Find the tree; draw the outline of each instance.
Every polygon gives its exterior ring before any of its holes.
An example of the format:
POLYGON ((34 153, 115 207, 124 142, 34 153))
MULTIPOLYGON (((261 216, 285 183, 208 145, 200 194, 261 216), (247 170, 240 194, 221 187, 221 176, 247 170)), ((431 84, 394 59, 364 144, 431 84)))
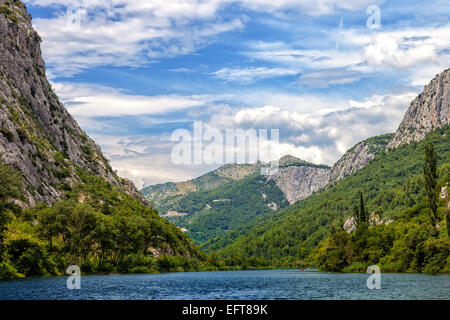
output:
POLYGON ((445 205, 445 209, 444 209, 446 221, 447 231, 447 235, 450 239, 450 213, 449 206, 448 187, 448 182, 444 188, 445 205))
POLYGON ((365 206, 362 192, 359 192, 360 200, 359 214, 360 218, 360 223, 367 223, 368 218, 367 213, 366 207, 365 206))
POLYGON ((21 197, 22 178, 20 174, 9 166, 1 162, 0 163, 0 263, 3 259, 3 255, 5 247, 5 241, 8 222, 12 219, 9 213, 10 210, 17 211, 17 206, 9 200, 16 198, 17 199, 21 197))
POLYGON ((437 192, 436 188, 438 180, 437 167, 437 156, 434 149, 434 145, 430 142, 425 148, 425 160, 423 164, 423 174, 425 182, 425 189, 430 215, 430 219, 433 226, 435 228, 438 217, 437 214, 437 192))
POLYGON ((361 221, 360 220, 360 213, 357 205, 355 205, 353 209, 353 217, 355 221, 355 227, 357 228, 359 225, 361 221))
POLYGON ((353 211, 353 215, 355 222, 356 228, 357 228, 363 223, 367 224, 368 220, 367 207, 366 209, 365 205, 362 192, 359 192, 359 206, 355 204, 353 211))

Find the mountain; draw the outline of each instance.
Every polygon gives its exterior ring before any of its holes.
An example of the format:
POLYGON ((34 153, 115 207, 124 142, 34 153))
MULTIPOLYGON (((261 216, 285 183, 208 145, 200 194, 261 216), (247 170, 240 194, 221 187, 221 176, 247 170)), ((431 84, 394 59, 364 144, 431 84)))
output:
POLYGON ((386 149, 386 147, 394 136, 394 134, 386 134, 370 138, 359 143, 347 151, 333 166, 330 173, 330 183, 335 183, 363 168, 371 160, 386 149))
POLYGON ((168 183, 150 186, 141 190, 145 197, 154 204, 162 216, 178 226, 197 243, 201 244, 244 224, 250 223, 264 215, 270 214, 307 198, 322 188, 335 183, 347 176, 361 169, 378 154, 384 151, 393 135, 388 134, 365 140, 349 150, 332 168, 324 165, 313 164, 289 155, 282 157, 279 161, 279 170, 271 176, 262 176, 260 172, 261 164, 229 164, 193 180, 175 183, 168 183))
POLYGON ((292 156, 284 156, 279 161, 279 171, 273 175, 269 176, 262 175, 260 171, 262 164, 229 164, 196 179, 179 183, 171 183, 148 187, 142 191, 147 198, 154 203, 163 216, 181 228, 195 241, 200 244, 225 233, 229 230, 252 221, 261 216, 272 213, 308 196, 317 191, 328 183, 330 168, 326 166, 312 164, 292 156))
POLYGON ((141 191, 148 200, 152 202, 163 216, 186 232, 196 243, 200 244, 226 233, 230 230, 243 224, 250 223, 264 215, 273 213, 297 202, 307 198, 322 188, 335 183, 347 176, 361 169, 378 154, 384 151, 393 135, 389 134, 365 140, 349 150, 332 168, 324 165, 313 164, 289 155, 282 157, 279 161, 279 170, 271 176, 260 176, 261 164, 229 164, 195 179, 183 182, 161 184, 147 187, 141 191))
POLYGON ((231 261, 245 261, 249 259, 257 259, 261 263, 278 267, 295 267, 299 261, 306 259, 323 239, 330 235, 330 223, 344 221, 352 215, 354 205, 358 204, 358 192, 363 192, 368 210, 379 221, 394 221, 399 218, 402 212, 420 203, 424 195, 422 187, 422 168, 424 148, 427 143, 432 142, 438 155, 438 164, 442 170, 450 170, 450 141, 444 137, 450 133, 450 125, 442 128, 432 131, 425 139, 379 155, 372 160, 362 169, 328 188, 271 215, 265 215, 249 223, 230 230, 226 233, 201 245, 201 248, 207 252, 215 252, 221 258, 226 258, 231 261))
POLYGON ((146 199, 154 203, 156 207, 162 209, 162 212, 167 212, 166 207, 171 207, 174 200, 192 193, 205 191, 213 189, 234 181, 237 181, 259 171, 259 164, 227 164, 200 177, 188 181, 178 182, 172 182, 148 186, 140 191, 144 195, 146 199))
POLYGON ((46 77, 45 65, 41 55, 40 46, 41 39, 33 29, 31 23, 31 17, 27 12, 24 4, 19 1, 0 1, 1 8, 0 21, 0 110, 0 152, 4 162, 20 170, 23 174, 27 201, 24 205, 32 206, 42 202, 51 203, 63 197, 63 187, 73 187, 81 181, 75 169, 80 168, 90 173, 100 176, 124 192, 140 199, 144 204, 148 205, 147 201, 141 196, 131 182, 117 176, 112 169, 98 146, 89 138, 59 101, 46 77))
POLYGON ((413 100, 409 108, 394 137, 387 147, 394 148, 402 144, 409 143, 413 141, 418 141, 424 138, 426 134, 434 129, 449 123, 450 111, 450 69, 448 69, 439 74, 426 86, 421 94, 413 100))
MULTIPOLYGON (((358 154, 364 160, 369 153, 378 154, 361 169, 330 185, 325 189, 274 214, 263 216, 250 223, 241 226, 205 243, 200 247, 209 252, 215 251, 220 258, 226 258, 227 263, 250 263, 257 260, 259 264, 281 267, 291 267, 308 258, 319 243, 330 235, 330 224, 340 224, 353 215, 353 207, 359 203, 358 193, 362 192, 371 219, 380 224, 392 223, 394 229, 386 231, 384 242, 385 247, 380 246, 375 250, 386 250, 377 254, 386 256, 386 261, 391 261, 390 270, 422 270, 417 261, 408 260, 406 265, 396 265, 399 253, 417 249, 409 249, 407 241, 417 238, 417 230, 425 230, 422 224, 428 221, 428 212, 423 206, 424 193, 422 175, 425 146, 432 143, 437 154, 441 185, 445 185, 449 176, 450 164, 450 128, 448 124, 448 113, 441 114, 439 122, 435 121, 436 117, 434 112, 427 113, 429 118, 424 118, 423 112, 412 112, 422 96, 441 96, 440 100, 431 100, 429 106, 423 105, 422 110, 433 110, 434 106, 440 106, 438 110, 448 110, 448 97, 440 92, 448 92, 450 83, 438 79, 446 79, 448 70, 436 78, 413 103, 400 127, 404 127, 406 123, 434 123, 434 128, 420 140, 406 138, 397 148, 384 148, 390 139, 389 135, 374 138, 359 144, 348 152, 335 166, 332 170, 350 173, 353 166, 344 165, 347 160, 351 164, 356 162, 351 158, 358 154), (375 150, 370 151, 370 145, 375 145, 375 150), (389 251, 395 246, 396 253, 389 251), (434 88, 436 93, 430 92, 430 88, 434 88), (400 239, 394 246, 394 239, 400 239), (407 247, 399 248, 400 243, 407 247)), ((438 251, 442 249, 444 258, 448 243, 438 245, 441 249, 429 249, 438 251)), ((396 135, 398 142, 403 131, 399 129, 396 135)), ((331 173, 333 178, 340 178, 344 175, 331 173)), ((365 254, 377 258, 373 250, 365 254)), ((413 240, 421 242, 427 238, 413 240)), ((439 265, 436 270, 440 270, 444 267, 439 265)), ((423 253, 419 253, 418 260, 423 253)), ((429 267, 423 266, 425 271, 429 267)))
POLYGON ((94 273, 125 272, 145 272, 197 270, 206 266, 204 254, 175 226, 159 216, 149 203, 136 189, 131 181, 121 178, 113 171, 98 145, 88 137, 58 99, 46 77, 46 71, 40 48, 41 39, 32 27, 31 18, 22 2, 0 0, 0 277, 56 275, 64 273, 68 265, 75 264, 81 266, 83 272, 94 273))

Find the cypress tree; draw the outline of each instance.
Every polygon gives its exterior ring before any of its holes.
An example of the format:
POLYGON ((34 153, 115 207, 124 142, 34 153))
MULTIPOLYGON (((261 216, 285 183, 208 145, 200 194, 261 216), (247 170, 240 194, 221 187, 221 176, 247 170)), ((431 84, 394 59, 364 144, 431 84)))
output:
POLYGON ((359 213, 360 219, 359 217, 360 223, 367 223, 367 214, 364 202, 362 193, 361 192, 359 193, 360 197, 360 204, 359 213))

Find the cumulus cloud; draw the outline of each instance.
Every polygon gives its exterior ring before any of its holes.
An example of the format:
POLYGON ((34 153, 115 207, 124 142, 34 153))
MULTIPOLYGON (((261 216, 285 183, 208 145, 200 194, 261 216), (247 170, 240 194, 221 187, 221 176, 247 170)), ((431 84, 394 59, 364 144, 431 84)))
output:
MULTIPOLYGON (((124 113, 136 117, 134 122, 142 121, 142 114, 157 114, 185 108, 190 121, 198 120, 197 115, 191 112, 190 104, 206 106, 201 116, 206 116, 204 123, 205 128, 214 128, 225 134, 226 129, 280 129, 280 142, 273 153, 279 156, 290 154, 317 164, 322 163, 331 165, 349 148, 365 138, 384 133, 395 131, 411 101, 417 93, 409 91, 385 95, 374 95, 361 100, 339 100, 314 96, 295 96, 257 92, 239 95, 240 101, 245 101, 253 105, 261 105, 262 101, 270 101, 271 105, 260 107, 236 107, 212 104, 208 107, 208 101, 219 101, 222 97, 178 97, 136 97, 114 89, 103 87, 93 87, 86 85, 77 85, 76 90, 73 84, 55 84, 56 90, 67 101, 82 103, 81 106, 70 107, 69 111, 78 118, 86 116, 93 119, 92 125, 98 128, 108 124, 96 116, 116 116, 124 113)), ((171 132, 177 128, 176 123, 171 130, 158 131, 152 134, 114 134, 115 130, 96 130, 92 136, 102 147, 113 167, 122 175, 131 179, 139 186, 170 181, 177 181, 193 178, 217 167, 212 165, 175 165, 170 158, 175 142, 170 140, 171 132)), ((84 123, 84 127, 89 127, 89 123, 84 123)), ((150 128, 156 124, 150 123, 150 128)))
POLYGON ((332 164, 347 150, 359 141, 372 136, 395 131, 411 101, 417 93, 411 92, 381 96, 375 95, 359 101, 353 100, 336 102, 335 111, 326 110, 330 101, 316 101, 317 110, 323 110, 319 112, 306 110, 316 110, 315 108, 299 106, 297 111, 291 109, 287 110, 279 106, 268 106, 257 108, 243 108, 239 110, 226 110, 222 113, 214 115, 211 119, 209 125, 218 128, 279 128, 280 132, 282 154, 291 154, 305 160, 320 163, 332 164))
POLYGON ((96 134, 91 136, 102 146, 102 150, 109 159, 112 167, 117 171, 119 175, 131 179, 139 189, 152 184, 163 183, 170 181, 182 181, 195 178, 209 171, 216 169, 218 165, 175 165, 171 158, 171 151, 175 143, 170 140, 170 136, 166 135, 159 135, 151 136, 147 135, 127 136, 120 136, 96 134))

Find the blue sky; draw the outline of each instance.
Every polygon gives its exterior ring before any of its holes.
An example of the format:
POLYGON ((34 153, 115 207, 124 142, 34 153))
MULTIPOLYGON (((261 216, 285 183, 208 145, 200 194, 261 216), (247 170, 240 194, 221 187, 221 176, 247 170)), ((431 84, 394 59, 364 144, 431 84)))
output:
POLYGON ((42 47, 49 77, 57 93, 88 134, 99 143, 119 174, 132 179, 140 187, 155 183, 193 178, 215 167, 204 165, 175 165, 170 161, 171 133, 178 128, 191 129, 194 120, 202 120, 207 126, 224 130, 230 128, 280 128, 281 154, 291 154, 311 162, 332 164, 349 148, 359 141, 374 135, 395 131, 411 101, 436 74, 450 66, 450 3, 446 0, 425 1, 329 0, 310 1, 302 0, 247 0, 176 0, 170 1, 94 0, 76 1, 30 0, 25 2, 33 18, 33 24, 43 39, 42 47), (369 29, 366 22, 371 14, 366 11, 370 5, 380 6, 381 28, 369 29))

